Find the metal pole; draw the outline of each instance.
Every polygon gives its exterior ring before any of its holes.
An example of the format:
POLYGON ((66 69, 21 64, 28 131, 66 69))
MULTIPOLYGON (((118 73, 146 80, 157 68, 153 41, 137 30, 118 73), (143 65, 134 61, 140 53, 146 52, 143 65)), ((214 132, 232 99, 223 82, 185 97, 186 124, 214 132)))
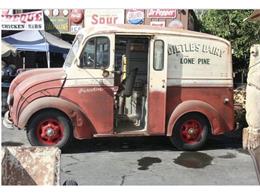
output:
POLYGON ((47 55, 47 63, 49 69, 50 67, 50 52, 48 50, 47 55))
POLYGON ((22 57, 23 63, 23 70, 25 70, 25 57, 22 57))
POLYGON ((47 65, 49 69, 50 67, 50 54, 47 42, 46 37, 46 33, 44 29, 44 34, 43 34, 45 42, 46 49, 46 53, 47 65))

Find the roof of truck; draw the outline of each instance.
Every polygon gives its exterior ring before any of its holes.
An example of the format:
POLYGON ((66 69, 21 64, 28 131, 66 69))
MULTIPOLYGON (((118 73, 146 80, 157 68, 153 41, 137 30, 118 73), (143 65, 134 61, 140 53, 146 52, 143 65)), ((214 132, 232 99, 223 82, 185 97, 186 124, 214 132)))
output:
POLYGON ((174 35, 189 36, 207 39, 211 39, 215 40, 222 41, 230 45, 230 42, 222 38, 212 35, 204 33, 193 31, 168 27, 156 27, 148 25, 134 25, 124 24, 120 24, 118 25, 95 25, 83 28, 78 33, 86 34, 87 33, 89 35, 105 33, 119 33, 117 34, 124 33, 136 33, 141 34, 139 33, 146 34, 157 34, 174 35))

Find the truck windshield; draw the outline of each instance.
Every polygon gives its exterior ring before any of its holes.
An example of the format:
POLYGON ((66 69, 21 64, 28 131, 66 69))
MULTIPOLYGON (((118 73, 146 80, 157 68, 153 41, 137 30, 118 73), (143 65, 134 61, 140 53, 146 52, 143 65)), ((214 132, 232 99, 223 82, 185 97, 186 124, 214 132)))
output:
POLYGON ((72 47, 69 52, 67 56, 63 65, 64 68, 67 68, 71 66, 76 54, 77 53, 81 43, 83 39, 83 35, 82 34, 78 34, 75 38, 73 42, 72 47))

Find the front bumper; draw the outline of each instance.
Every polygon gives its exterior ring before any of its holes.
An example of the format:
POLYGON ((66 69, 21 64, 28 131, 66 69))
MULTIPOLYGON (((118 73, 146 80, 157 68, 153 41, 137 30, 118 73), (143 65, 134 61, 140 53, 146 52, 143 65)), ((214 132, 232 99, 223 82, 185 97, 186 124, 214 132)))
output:
POLYGON ((6 128, 11 129, 15 128, 14 127, 14 124, 13 123, 9 118, 9 111, 7 111, 4 116, 3 120, 3 124, 6 128))

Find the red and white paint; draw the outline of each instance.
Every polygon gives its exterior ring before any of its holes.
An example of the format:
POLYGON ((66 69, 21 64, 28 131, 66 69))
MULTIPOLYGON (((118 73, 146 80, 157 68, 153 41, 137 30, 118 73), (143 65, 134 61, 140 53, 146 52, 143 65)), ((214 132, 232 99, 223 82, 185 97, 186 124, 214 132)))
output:
MULTIPOLYGON (((115 34, 130 34, 146 36, 154 35, 150 42, 149 55, 150 57, 148 67, 148 97, 147 124, 146 135, 165 135, 170 136, 174 125, 179 118, 184 114, 191 112, 199 112, 208 118, 213 134, 219 134, 233 130, 234 121, 233 114, 233 89, 231 55, 231 48, 229 42, 217 37, 200 33, 179 30, 167 29, 160 29, 152 27, 142 27, 133 25, 125 26, 100 26, 80 30, 80 33, 84 35, 83 42, 93 36, 107 36, 110 40, 110 66, 106 69, 113 72, 114 64, 114 56, 115 34), (164 53, 164 69, 159 71, 153 70, 153 41, 157 39, 164 41, 165 48, 164 53)), ((60 69, 51 74, 49 70, 41 70, 22 74, 15 79, 10 88, 10 94, 14 96, 14 102, 11 108, 11 118, 16 126, 23 129, 32 114, 42 109, 53 107, 58 109, 65 113, 72 121, 74 128, 74 136, 79 139, 91 138, 93 136, 119 136, 114 131, 114 99, 115 91, 114 74, 110 73, 108 77, 102 77, 103 70, 99 69, 83 69, 77 66, 77 58, 79 58, 84 45, 81 44, 72 65, 64 70, 60 69)))

